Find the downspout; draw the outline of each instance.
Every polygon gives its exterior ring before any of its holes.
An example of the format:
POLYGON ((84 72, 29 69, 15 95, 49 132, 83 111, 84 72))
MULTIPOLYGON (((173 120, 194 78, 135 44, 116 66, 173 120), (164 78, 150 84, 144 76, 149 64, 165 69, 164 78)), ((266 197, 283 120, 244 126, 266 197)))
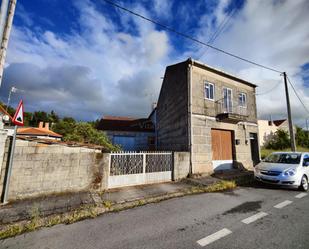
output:
POLYGON ((190 57, 188 67, 188 89, 189 93, 188 108, 188 116, 189 114, 188 121, 188 129, 189 141, 190 157, 190 161, 189 174, 192 175, 193 171, 192 155, 193 151, 192 144, 193 146, 193 136, 192 117, 192 67, 193 61, 190 57))

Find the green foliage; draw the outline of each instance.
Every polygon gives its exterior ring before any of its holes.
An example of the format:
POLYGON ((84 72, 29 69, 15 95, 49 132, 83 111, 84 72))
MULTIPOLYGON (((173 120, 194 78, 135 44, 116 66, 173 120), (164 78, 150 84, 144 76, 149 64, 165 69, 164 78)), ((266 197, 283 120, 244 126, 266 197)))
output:
POLYGON ((276 131, 274 135, 268 142, 265 147, 267 148, 265 149, 270 149, 281 150, 289 147, 290 145, 290 141, 289 134, 285 131, 280 129, 276 131))
POLYGON ((299 127, 297 127, 296 132, 297 130, 296 135, 296 141, 297 145, 307 148, 309 148, 309 132, 299 127))
POLYGON ((120 148, 112 144, 104 132, 95 129, 92 124, 84 122, 75 122, 75 120, 71 118, 64 118, 64 119, 57 123, 53 126, 53 130, 58 133, 64 136, 64 140, 67 141, 72 141, 84 143, 100 145, 111 151, 119 150, 120 148))
MULTIPOLYGON (((84 143, 100 145, 111 151, 120 150, 120 147, 113 145, 109 140, 105 133, 96 129, 99 120, 88 122, 76 122, 74 118, 70 117, 64 117, 62 120, 53 110, 49 113, 44 111, 37 111, 33 113, 29 112, 24 112, 24 118, 25 126, 30 126, 37 127, 40 122, 47 122, 51 123, 51 128, 53 131, 62 135, 65 141, 72 141, 84 143)), ((15 109, 11 107, 8 107, 8 112, 12 117, 15 113, 15 109)), ((6 107, 4 104, 0 102, 0 103, 5 109, 6 107)))

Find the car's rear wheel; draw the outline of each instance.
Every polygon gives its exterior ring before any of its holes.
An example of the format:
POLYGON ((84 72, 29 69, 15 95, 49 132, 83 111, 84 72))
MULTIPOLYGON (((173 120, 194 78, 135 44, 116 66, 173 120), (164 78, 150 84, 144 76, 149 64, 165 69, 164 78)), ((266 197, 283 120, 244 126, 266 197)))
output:
POLYGON ((301 180, 300 190, 301 189, 303 191, 308 191, 308 180, 306 176, 304 175, 301 180))

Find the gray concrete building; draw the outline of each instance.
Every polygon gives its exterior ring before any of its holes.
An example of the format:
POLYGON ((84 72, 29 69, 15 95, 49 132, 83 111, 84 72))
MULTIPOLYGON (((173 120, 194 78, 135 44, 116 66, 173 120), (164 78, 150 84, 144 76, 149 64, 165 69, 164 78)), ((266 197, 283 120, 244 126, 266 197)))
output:
POLYGON ((183 151, 190 151, 190 169, 192 173, 211 173, 217 170, 229 169, 233 167, 239 167, 250 168, 259 161, 258 130, 255 91, 256 85, 232 75, 206 65, 191 59, 167 67, 165 73, 163 82, 157 105, 157 143, 158 149, 164 150, 183 151))

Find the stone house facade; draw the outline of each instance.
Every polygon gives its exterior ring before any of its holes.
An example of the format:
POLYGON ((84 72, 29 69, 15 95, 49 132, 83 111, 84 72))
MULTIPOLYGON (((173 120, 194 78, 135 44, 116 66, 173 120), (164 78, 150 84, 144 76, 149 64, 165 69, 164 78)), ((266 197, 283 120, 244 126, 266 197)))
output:
POLYGON ((157 143, 158 149, 164 150, 183 151, 190 151, 190 169, 191 173, 211 173, 217 170, 229 169, 233 167, 239 167, 250 168, 259 161, 258 130, 255 91, 256 85, 227 73, 211 67, 189 58, 188 60, 174 65, 167 66, 157 106, 157 143))

